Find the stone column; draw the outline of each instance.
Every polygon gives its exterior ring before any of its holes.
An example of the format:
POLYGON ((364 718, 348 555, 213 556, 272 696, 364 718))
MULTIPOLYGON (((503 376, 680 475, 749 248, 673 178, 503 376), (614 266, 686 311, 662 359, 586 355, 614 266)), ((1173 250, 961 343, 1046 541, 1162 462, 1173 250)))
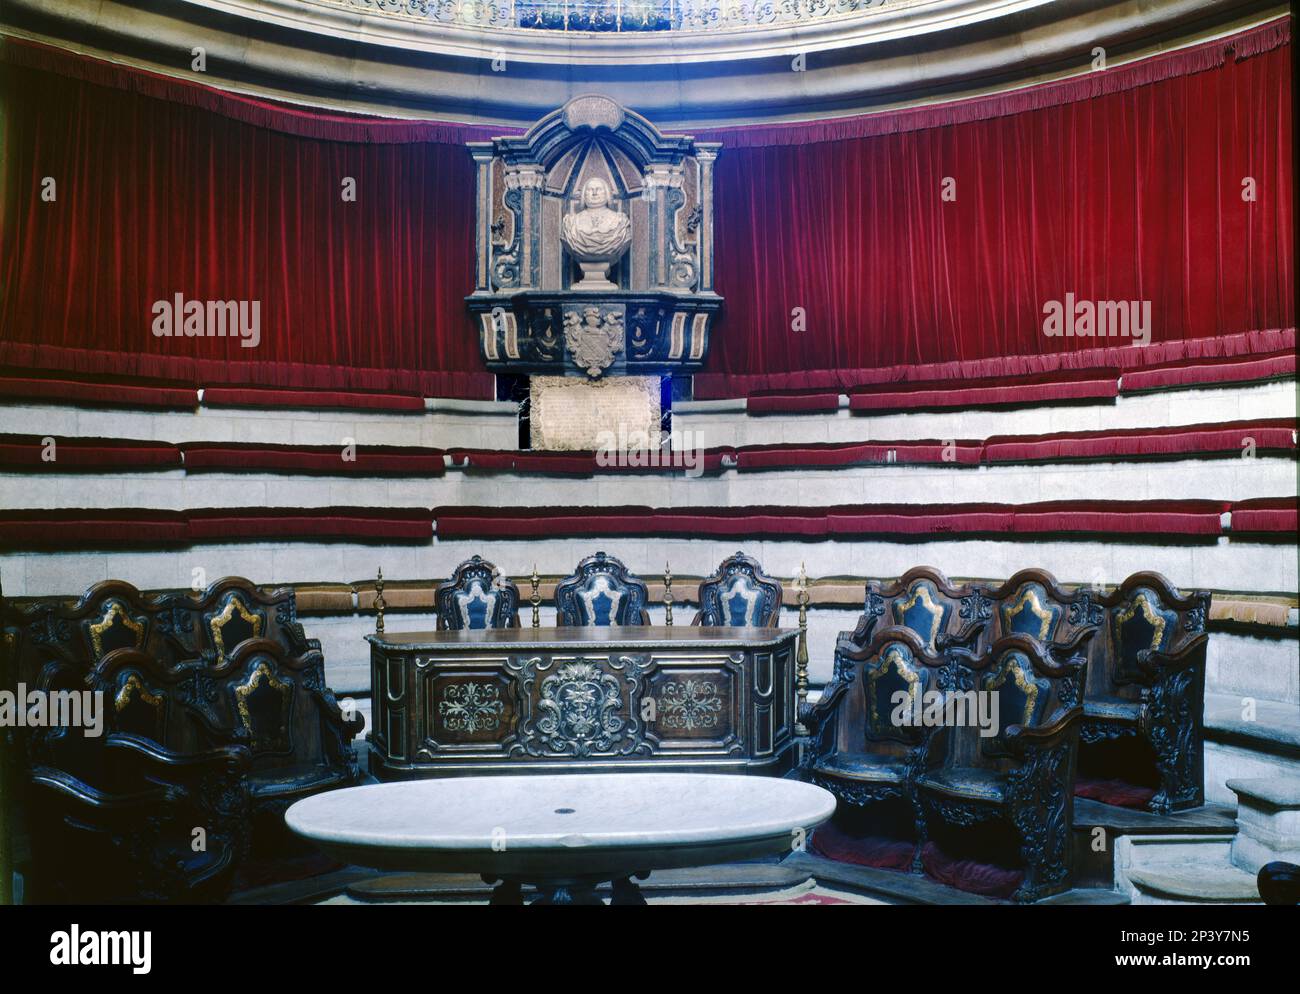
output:
POLYGON ((493 195, 492 180, 493 147, 491 142, 470 143, 470 150, 477 168, 476 241, 475 292, 490 292, 491 239, 493 195))
POLYGON ((700 269, 698 291, 713 293, 713 164, 717 156, 720 143, 696 143, 696 156, 699 168, 699 194, 701 209, 701 219, 699 231, 699 261, 700 269))
POLYGON ((507 167, 505 174, 507 191, 520 190, 519 223, 520 229, 519 288, 535 288, 539 286, 541 270, 540 234, 542 218, 541 198, 545 177, 540 165, 523 164, 507 167))

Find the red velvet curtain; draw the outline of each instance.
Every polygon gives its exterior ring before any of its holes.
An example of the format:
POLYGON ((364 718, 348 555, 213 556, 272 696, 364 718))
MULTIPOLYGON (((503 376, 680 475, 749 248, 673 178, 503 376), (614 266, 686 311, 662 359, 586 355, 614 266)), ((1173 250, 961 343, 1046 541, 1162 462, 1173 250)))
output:
MULTIPOLYGON (((716 176, 717 287, 727 300, 707 367, 714 394, 799 370, 847 370, 1070 352, 1118 340, 1045 338, 1042 305, 1051 299, 1150 300, 1153 342, 1205 339, 1244 331, 1295 326, 1290 22, 1284 19, 1230 39, 1056 85, 918 110, 828 122, 723 130, 716 176), (1241 199, 1247 177, 1254 179, 1255 201, 1241 199), (942 199, 944 178, 952 178, 955 200, 942 199)), ((0 51, 6 178, 0 257, 0 364, 173 377, 199 382, 408 390, 443 396, 491 395, 462 297, 472 288, 473 171, 462 142, 500 130, 302 111, 10 41, 0 51), (248 350, 232 339, 153 337, 151 305, 178 292, 188 299, 261 300, 262 343, 248 350), (57 201, 41 200, 42 178, 56 180, 57 201), (340 197, 345 176, 356 179, 356 202, 340 197)))
POLYGON ((1078 300, 1150 300, 1153 342, 1295 325, 1294 290, 1291 51, 1286 21, 1255 46, 1274 46, 1244 59, 1223 41, 1162 68, 1177 74, 1102 94, 1014 112, 1016 105, 1045 101, 1040 93, 994 98, 962 116, 945 109, 921 110, 910 125, 887 116, 834 124, 726 131, 710 135, 725 142, 716 167, 717 288, 726 303, 707 367, 711 374, 776 374, 789 370, 850 369, 1060 352, 1129 342, 1116 339, 1045 338, 1043 304, 1072 292, 1078 300), (1254 178, 1255 201, 1241 199, 1245 178, 1254 178), (939 127, 932 121, 1000 113, 939 127), (797 331, 792 311, 802 307, 807 328, 797 331), (952 178, 955 200, 942 198, 944 178, 952 178), (864 137, 818 140, 856 132, 864 137))
MULTIPOLYGON (((363 142, 295 136, 175 100, 16 65, 0 63, 7 164, 4 237, 0 265, 0 362, 220 382, 415 390, 439 396, 491 397, 492 380, 483 367, 463 297, 473 289, 473 162, 461 141, 363 142), (252 349, 231 338, 155 338, 152 305, 179 292, 188 300, 260 300, 261 342, 252 349), (42 178, 53 177, 57 200, 42 201, 42 178), (355 202, 342 198, 346 177, 355 180, 355 202)), ((286 119, 303 116, 279 108, 286 119)))

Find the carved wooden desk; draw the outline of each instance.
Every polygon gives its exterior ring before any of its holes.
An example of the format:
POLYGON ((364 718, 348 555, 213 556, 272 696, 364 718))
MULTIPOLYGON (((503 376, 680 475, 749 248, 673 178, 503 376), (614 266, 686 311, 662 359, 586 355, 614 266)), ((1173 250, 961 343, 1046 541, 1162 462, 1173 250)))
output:
POLYGON ((782 774, 791 767, 795 716, 796 630, 708 627, 627 627, 599 628, 532 628, 370 635, 372 687, 371 773, 384 780, 462 774, 634 770, 782 774))

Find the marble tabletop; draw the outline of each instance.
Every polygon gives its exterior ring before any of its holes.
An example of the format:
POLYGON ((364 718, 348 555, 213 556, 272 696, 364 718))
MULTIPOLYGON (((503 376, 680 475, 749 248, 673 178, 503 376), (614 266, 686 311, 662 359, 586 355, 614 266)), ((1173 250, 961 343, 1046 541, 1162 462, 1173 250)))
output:
POLYGON ((533 877, 605 876, 782 854, 800 846, 807 832, 831 817, 837 803, 829 791, 797 781, 755 776, 649 773, 526 775, 430 779, 370 785, 322 793, 293 804, 285 814, 287 825, 334 856, 359 865, 398 870, 436 870, 533 877))

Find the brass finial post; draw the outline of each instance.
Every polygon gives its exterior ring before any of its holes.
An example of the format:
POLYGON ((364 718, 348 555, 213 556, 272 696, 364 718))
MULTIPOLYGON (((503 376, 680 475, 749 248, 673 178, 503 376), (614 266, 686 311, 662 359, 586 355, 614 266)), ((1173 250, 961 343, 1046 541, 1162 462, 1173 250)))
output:
POLYGON ((796 665, 796 687, 797 693, 796 734, 807 735, 808 731, 801 718, 807 700, 809 683, 808 674, 809 654, 807 644, 807 605, 809 601, 808 582, 805 566, 802 562, 797 582, 799 613, 799 636, 796 665))
POLYGON ((376 612, 376 633, 382 635, 385 630, 384 612, 386 605, 383 595, 384 584, 381 566, 377 572, 377 577, 375 587, 375 598, 374 605, 376 612))
POLYGON ((672 577, 670 566, 667 562, 665 566, 664 582, 665 588, 664 590, 663 601, 665 605, 665 623, 668 627, 673 625, 673 610, 672 577))
POLYGON ((540 589, 540 579, 535 562, 530 578, 531 588, 530 602, 532 606, 532 627, 535 629, 540 627, 540 619, 539 606, 541 602, 540 589))

